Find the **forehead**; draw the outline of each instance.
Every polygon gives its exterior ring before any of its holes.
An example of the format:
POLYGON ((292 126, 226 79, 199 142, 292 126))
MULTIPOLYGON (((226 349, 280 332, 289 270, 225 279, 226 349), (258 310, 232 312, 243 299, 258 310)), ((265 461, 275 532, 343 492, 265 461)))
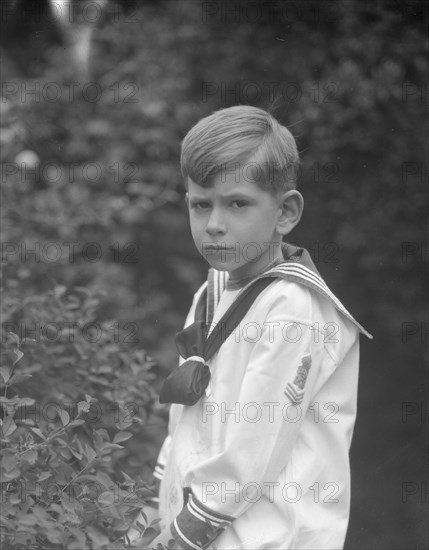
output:
POLYGON ((269 194, 256 184, 253 175, 253 167, 249 167, 243 166, 243 168, 221 170, 211 178, 210 185, 203 187, 188 177, 188 191, 190 195, 207 196, 227 197, 231 195, 239 194, 245 196, 256 197, 269 194))

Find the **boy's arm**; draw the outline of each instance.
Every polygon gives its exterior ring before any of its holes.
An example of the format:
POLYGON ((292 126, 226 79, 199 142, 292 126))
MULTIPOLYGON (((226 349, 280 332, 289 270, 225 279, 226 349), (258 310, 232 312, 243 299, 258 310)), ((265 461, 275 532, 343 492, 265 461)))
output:
MULTIPOLYGON (((246 511, 263 494, 269 494, 273 491, 280 472, 287 463, 308 407, 316 393, 336 368, 336 363, 323 345, 323 337, 315 338, 314 331, 309 321, 284 320, 287 307, 281 296, 263 325, 262 335, 254 345, 237 400, 233 403, 224 403, 208 400, 203 403, 203 415, 220 414, 223 406, 225 411, 226 444, 223 452, 192 468, 191 492, 187 503, 171 525, 171 530, 176 540, 188 550, 204 547, 214 540, 224 528, 246 511)), ((349 335, 352 344, 356 337, 354 332, 349 335)), ((311 311, 310 303, 303 311, 311 311)))

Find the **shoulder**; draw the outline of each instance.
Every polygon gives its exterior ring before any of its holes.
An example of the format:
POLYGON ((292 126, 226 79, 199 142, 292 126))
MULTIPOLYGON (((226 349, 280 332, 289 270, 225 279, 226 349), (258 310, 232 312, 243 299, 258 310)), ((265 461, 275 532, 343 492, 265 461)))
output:
POLYGON ((341 313, 332 302, 316 291, 302 284, 284 279, 277 279, 268 286, 258 297, 253 306, 251 314, 255 320, 269 322, 278 322, 282 325, 291 323, 306 326, 313 332, 315 341, 319 342, 328 354, 337 362, 341 360, 359 337, 359 331, 354 324, 341 313))
POLYGON ((286 279, 277 278, 265 289, 264 289, 254 302, 255 307, 271 315, 280 314, 283 318, 290 317, 297 321, 308 322, 312 322, 320 318, 324 318, 328 321, 340 320, 348 325, 354 326, 338 309, 334 304, 334 300, 328 298, 312 288, 304 284, 286 279))
POLYGON ((255 313, 272 317, 280 316, 283 321, 289 318, 292 320, 307 323, 311 322, 313 310, 313 299, 312 292, 305 286, 294 282, 283 279, 275 279, 256 299, 253 306, 255 313))

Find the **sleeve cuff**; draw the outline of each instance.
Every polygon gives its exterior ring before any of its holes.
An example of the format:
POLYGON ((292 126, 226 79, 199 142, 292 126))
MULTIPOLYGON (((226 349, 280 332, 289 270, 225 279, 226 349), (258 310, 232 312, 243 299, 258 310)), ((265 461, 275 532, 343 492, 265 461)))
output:
POLYGON ((155 470, 153 473, 154 483, 154 490, 153 492, 154 496, 148 499, 148 500, 147 504, 152 507, 158 509, 159 507, 159 498, 160 486, 162 479, 162 478, 155 474, 155 470))
POLYGON ((165 466, 159 462, 158 461, 153 472, 153 476, 159 480, 161 481, 163 479, 165 466))
POLYGON ((147 505, 158 510, 159 506, 159 498, 157 497, 152 497, 154 498, 150 498, 147 502, 147 505))
POLYGON ((171 524, 171 532, 176 541, 186 550, 199 550, 205 547, 217 538, 224 529, 230 525, 235 518, 217 513, 210 510, 201 504, 192 494, 189 489, 185 489, 185 493, 188 497, 187 503, 179 514, 171 524))

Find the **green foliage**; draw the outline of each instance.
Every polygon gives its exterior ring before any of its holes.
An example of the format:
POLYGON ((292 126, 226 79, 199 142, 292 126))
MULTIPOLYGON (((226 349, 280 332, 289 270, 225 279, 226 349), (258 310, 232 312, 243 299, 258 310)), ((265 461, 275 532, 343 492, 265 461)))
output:
POLYGON ((94 315, 100 298, 80 287, 68 293, 64 287, 58 286, 51 291, 27 298, 21 304, 17 298, 5 298, 3 328, 15 325, 22 336, 12 331, 2 332, 1 393, 0 402, 2 411, 1 432, 2 527, 1 534, 2 549, 27 547, 78 550, 85 548, 124 548, 120 538, 129 527, 135 515, 153 494, 152 488, 142 481, 136 481, 120 469, 118 459, 125 444, 136 432, 136 426, 149 421, 155 394, 151 386, 153 361, 141 350, 130 349, 123 341, 123 334, 105 322, 94 335, 82 328, 90 322, 95 329, 94 315), (27 338, 30 328, 35 338, 27 338), (36 325, 45 329, 36 331, 36 325))

